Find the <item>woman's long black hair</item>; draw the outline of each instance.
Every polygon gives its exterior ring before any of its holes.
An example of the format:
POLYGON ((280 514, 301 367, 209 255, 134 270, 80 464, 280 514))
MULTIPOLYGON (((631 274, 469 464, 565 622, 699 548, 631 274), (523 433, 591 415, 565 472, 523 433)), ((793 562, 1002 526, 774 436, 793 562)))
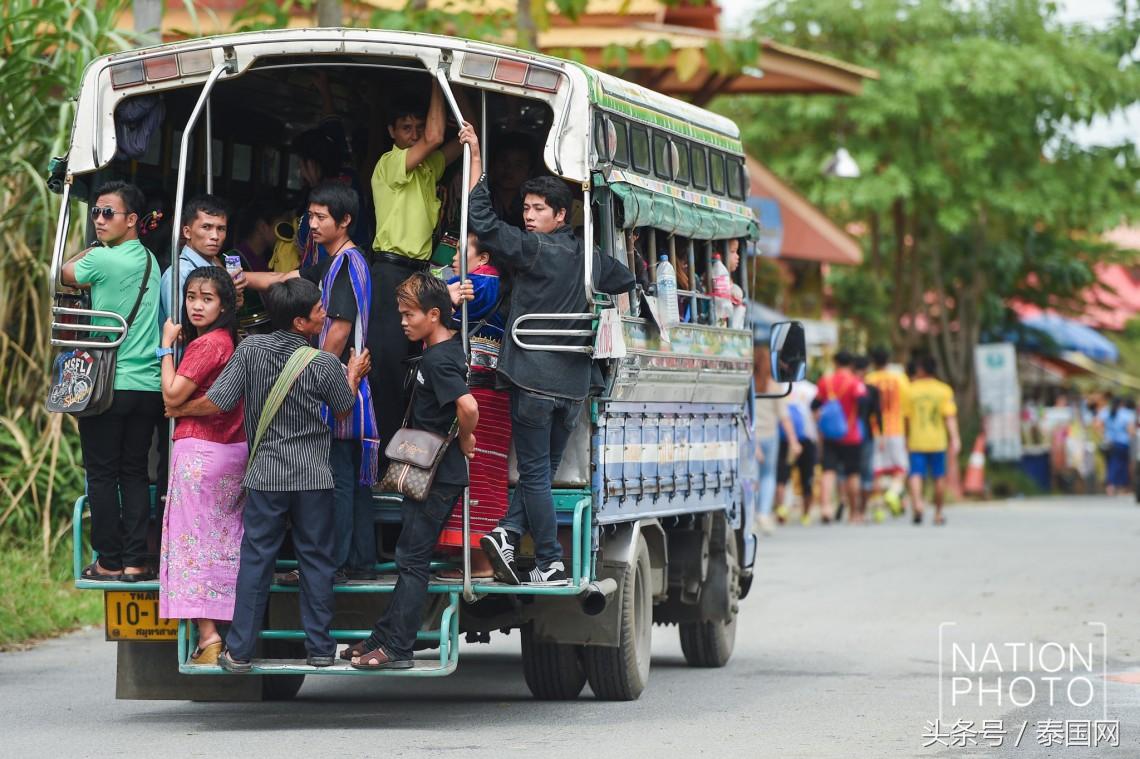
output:
POLYGON ((204 280, 212 283, 221 303, 221 311, 217 319, 205 332, 223 328, 228 332, 235 347, 239 340, 237 328, 238 322, 237 290, 227 270, 216 266, 207 266, 194 269, 188 276, 183 290, 182 309, 182 330, 185 337, 185 345, 200 336, 196 327, 189 320, 185 302, 187 289, 191 281, 204 280))

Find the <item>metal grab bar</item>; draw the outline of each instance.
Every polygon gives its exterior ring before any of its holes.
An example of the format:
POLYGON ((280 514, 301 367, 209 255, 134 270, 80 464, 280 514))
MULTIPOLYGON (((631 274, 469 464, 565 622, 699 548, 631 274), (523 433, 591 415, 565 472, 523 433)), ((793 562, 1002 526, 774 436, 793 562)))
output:
MULTIPOLYGON (((460 198, 460 227, 457 247, 460 283, 467 279, 467 251, 469 200, 472 163, 472 148, 465 143, 462 147, 462 186, 460 198)), ((462 500, 463 580, 463 599, 471 604, 476 600, 471 579, 470 515, 470 485, 463 488, 462 500)), ((447 104, 461 129, 464 123, 463 115, 450 85, 445 70, 441 67, 435 71, 436 79, 447 104)), ((462 346, 466 361, 470 363, 470 350, 468 328, 468 302, 460 300, 462 346)), ((469 469, 469 462, 464 458, 465 468, 469 469)), ((486 124, 484 115, 484 137, 486 124)), ((483 101, 485 110, 485 94, 483 101)))
POLYGON ((592 355, 594 346, 569 346, 528 344, 521 340, 519 336, 578 337, 594 337, 595 329, 569 329, 565 330, 557 329, 532 329, 520 328, 520 324, 530 320, 587 321, 591 321, 595 318, 593 313, 536 313, 521 315, 511 327, 511 338, 516 345, 525 350, 535 350, 555 352, 571 352, 592 355))
POLYGON ((53 306, 52 311, 53 315, 61 315, 106 318, 119 322, 119 324, 103 325, 60 323, 53 321, 51 325, 51 331, 74 331, 108 333, 118 335, 117 339, 110 341, 82 340, 63 340, 53 336, 50 341, 52 346, 79 348, 117 348, 126 338, 128 325, 124 317, 117 313, 109 311, 53 306))

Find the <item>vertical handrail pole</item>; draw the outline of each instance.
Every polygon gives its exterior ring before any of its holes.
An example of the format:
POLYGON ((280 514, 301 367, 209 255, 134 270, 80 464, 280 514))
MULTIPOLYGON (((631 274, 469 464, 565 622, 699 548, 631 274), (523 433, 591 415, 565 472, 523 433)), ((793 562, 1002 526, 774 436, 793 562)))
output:
POLYGON ((212 129, 212 115, 211 100, 207 99, 205 109, 205 135, 206 149, 205 153, 206 159, 206 190, 207 194, 213 194, 213 180, 214 174, 213 170, 212 129))
MULTIPOLYGON (((178 244, 181 230, 180 221, 185 200, 185 185, 189 147, 194 128, 218 78, 231 66, 228 62, 215 67, 205 82, 199 97, 183 131, 180 148, 178 170, 178 176, 172 222, 171 265, 171 318, 176 323, 180 320, 181 310, 174 306, 180 302, 180 252, 178 244)), ((208 176, 212 178, 212 172, 208 170, 208 176)), ((211 147, 207 146, 207 157, 211 147)))
POLYGON ((695 249, 694 240, 690 238, 688 244, 688 249, 687 253, 689 276, 690 323, 694 324, 698 323, 699 308, 697 294, 698 289, 697 287, 695 261, 695 249))
POLYGON ((59 283, 59 278, 64 250, 66 246, 66 238, 70 223, 70 205, 69 201, 72 185, 70 181, 65 181, 61 198, 61 209, 57 220, 56 235, 53 250, 50 269, 51 297, 51 304, 55 306, 55 297, 59 283))
MULTIPOLYGON (((461 284, 467 277, 467 235, 472 153, 469 145, 463 144, 462 182, 460 212, 460 224, 458 246, 460 269, 459 275, 461 284)), ((463 599, 471 604, 475 599, 471 581, 470 528, 470 487, 468 483, 463 492, 463 528, 462 532, 463 548, 463 599)), ((442 68, 436 70, 436 80, 461 129, 464 122, 464 118, 452 91, 445 72, 442 68)), ((466 300, 461 300, 461 328, 463 351, 469 362, 468 309, 466 300)))
MULTIPOLYGON (((205 82, 203 88, 184 128, 181 140, 175 201, 172 220, 171 265, 171 278, 170 317, 174 323, 179 323, 181 316, 181 289, 179 240, 181 229, 180 221, 185 200, 185 185, 190 141, 196 124, 204 106, 208 107, 210 94, 216 82, 225 71, 230 68, 230 63, 223 63, 214 68, 205 82)), ((176 419, 171 418, 168 425, 169 431, 166 443, 168 447, 168 461, 172 454, 174 429, 176 419)), ((212 169, 210 162, 211 145, 207 143, 207 188, 211 187, 212 179, 212 169)), ((207 141, 210 137, 210 121, 207 117, 207 141)), ((177 366, 179 358, 177 350, 172 357, 177 366)))

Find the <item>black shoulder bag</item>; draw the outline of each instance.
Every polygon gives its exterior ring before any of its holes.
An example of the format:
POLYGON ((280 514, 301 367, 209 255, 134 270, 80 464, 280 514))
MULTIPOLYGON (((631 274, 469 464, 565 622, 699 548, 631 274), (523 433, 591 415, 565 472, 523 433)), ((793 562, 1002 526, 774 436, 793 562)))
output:
MULTIPOLYGON (((55 359, 52 372, 52 381, 45 407, 49 412, 66 413, 78 417, 96 416, 108 410, 113 402, 118 348, 65 348, 55 359)), ((126 321, 126 330, 123 335, 124 341, 137 314, 149 285, 149 278, 152 268, 152 253, 144 248, 146 262, 144 274, 137 299, 126 321)))

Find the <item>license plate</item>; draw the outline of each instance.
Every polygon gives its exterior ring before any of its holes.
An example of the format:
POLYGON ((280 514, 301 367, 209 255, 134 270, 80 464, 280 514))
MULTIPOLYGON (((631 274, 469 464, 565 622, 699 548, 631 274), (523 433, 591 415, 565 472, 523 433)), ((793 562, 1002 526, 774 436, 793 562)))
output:
POLYGON ((177 639, 178 620, 168 620, 159 617, 158 591, 105 591, 105 623, 106 639, 113 641, 125 640, 134 641, 173 641, 177 639))

